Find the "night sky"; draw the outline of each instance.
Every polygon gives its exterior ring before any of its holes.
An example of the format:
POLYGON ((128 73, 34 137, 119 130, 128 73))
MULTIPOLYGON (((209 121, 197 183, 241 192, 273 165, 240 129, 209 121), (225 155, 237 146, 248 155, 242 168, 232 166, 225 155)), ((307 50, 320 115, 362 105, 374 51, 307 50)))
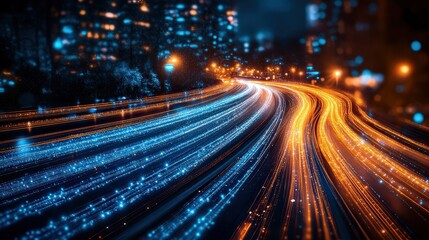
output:
POLYGON ((249 35, 254 36, 260 31, 272 33, 275 38, 282 39, 286 39, 298 37, 306 31, 306 20, 305 7, 308 1, 298 0, 237 0, 237 6, 239 14, 240 26, 240 35, 249 35))

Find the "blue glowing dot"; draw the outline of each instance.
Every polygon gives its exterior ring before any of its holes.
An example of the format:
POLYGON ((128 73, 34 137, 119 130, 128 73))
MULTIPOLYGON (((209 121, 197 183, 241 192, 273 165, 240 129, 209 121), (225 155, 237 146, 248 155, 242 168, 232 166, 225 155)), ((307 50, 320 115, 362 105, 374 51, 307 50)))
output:
POLYGON ((62 32, 65 34, 72 34, 73 32, 73 28, 70 26, 65 26, 62 28, 62 32))
POLYGON ((422 46, 421 42, 416 40, 417 41, 413 41, 411 44, 411 49, 415 52, 417 52, 421 50, 422 46))
POLYGON ((420 112, 416 112, 413 116, 413 121, 418 124, 422 124, 424 121, 424 115, 420 112))
POLYGON ((321 45, 325 45, 327 43, 326 40, 327 39, 321 38, 320 37, 319 42, 321 45))
POLYGON ((368 10, 370 14, 375 14, 377 12, 378 8, 378 7, 377 3, 374 2, 369 5, 369 9, 368 10))
POLYGON ((62 49, 63 45, 61 40, 62 39, 58 38, 54 41, 53 46, 54 48, 58 50, 62 49))
POLYGON ((379 183, 380 184, 384 183, 383 182, 380 178, 379 183))
POLYGON ((225 8, 224 7, 223 5, 218 5, 218 10, 221 11, 225 8))
POLYGON ((368 77, 372 76, 372 72, 370 70, 366 69, 362 71, 362 75, 364 76, 368 76, 368 77))
POLYGON ((9 86, 14 86, 15 84, 15 82, 14 81, 10 81, 8 82, 9 86))
POLYGON ((340 7, 341 7, 343 3, 342 2, 341 0, 336 0, 334 3, 335 6, 340 7))
POLYGON ((357 64, 361 64, 365 61, 364 60, 362 56, 357 56, 355 59, 355 63, 357 64))
POLYGON ((165 70, 169 73, 171 73, 174 69, 174 65, 172 64, 166 64, 164 67, 165 70))
POLYGON ((27 138, 19 138, 17 142, 16 143, 16 147, 21 148, 25 146, 27 146, 31 143, 30 142, 27 138))
POLYGON ((131 24, 132 22, 132 20, 130 19, 124 19, 123 22, 125 24, 131 24))

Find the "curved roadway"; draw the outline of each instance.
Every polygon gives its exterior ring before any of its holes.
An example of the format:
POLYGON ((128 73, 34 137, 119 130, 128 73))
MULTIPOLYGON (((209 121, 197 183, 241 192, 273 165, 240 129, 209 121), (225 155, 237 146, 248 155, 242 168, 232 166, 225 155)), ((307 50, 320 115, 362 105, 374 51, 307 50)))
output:
POLYGON ((372 118, 349 96, 335 91, 298 83, 239 81, 201 90, 139 100, 10 113, 0 116, 0 234, 6 238, 35 238, 46 239, 69 238, 86 238, 221 239, 278 239, 282 238, 355 239, 387 238, 391 239, 426 238, 429 225, 429 164, 428 129, 406 124, 402 126, 419 132, 418 138, 412 134, 403 135, 372 118))

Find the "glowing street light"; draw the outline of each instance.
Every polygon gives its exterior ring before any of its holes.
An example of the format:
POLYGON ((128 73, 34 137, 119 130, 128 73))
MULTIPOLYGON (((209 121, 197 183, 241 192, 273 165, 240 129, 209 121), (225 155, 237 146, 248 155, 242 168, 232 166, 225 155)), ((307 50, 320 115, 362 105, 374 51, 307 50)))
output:
POLYGON ((304 77, 304 72, 302 71, 300 71, 299 74, 300 80, 302 80, 303 75, 304 77))
POLYGON ((410 65, 406 64, 401 64, 398 69, 399 70, 399 74, 404 77, 408 76, 410 74, 411 70, 411 69, 410 65))
POLYGON ((290 71, 292 75, 292 80, 295 80, 295 74, 297 70, 295 67, 291 67, 290 71))
POLYGON ((179 62, 179 60, 177 56, 171 55, 167 60, 165 66, 164 64, 164 69, 167 73, 167 77, 164 84, 164 88, 167 94, 170 90, 169 88, 170 82, 170 74, 174 71, 176 66, 179 62))
POLYGON ((342 75, 342 71, 340 70, 335 70, 334 73, 336 81, 336 85, 338 88, 338 83, 339 79, 342 75))
POLYGON ((167 73, 171 73, 173 70, 174 72, 174 70, 176 66, 179 62, 179 60, 177 56, 171 55, 173 56, 170 56, 167 60, 166 65, 165 63, 164 68, 167 72, 167 73))
POLYGON ((179 63, 179 58, 175 55, 173 55, 169 57, 167 61, 167 63, 175 65, 179 63))
POLYGON ((335 75, 336 77, 340 77, 342 74, 343 73, 339 70, 337 70, 336 72, 335 70, 335 75))

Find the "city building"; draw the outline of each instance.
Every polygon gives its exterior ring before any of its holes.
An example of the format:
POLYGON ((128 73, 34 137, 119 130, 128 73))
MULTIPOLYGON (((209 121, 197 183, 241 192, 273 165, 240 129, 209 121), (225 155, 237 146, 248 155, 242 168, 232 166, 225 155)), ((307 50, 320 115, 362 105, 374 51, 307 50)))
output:
MULTIPOLYGON (((357 76, 369 65, 374 65, 369 61, 377 61, 369 56, 380 46, 380 11, 378 11, 378 1, 372 0, 357 1, 355 0, 313 0, 307 7, 307 20, 310 28, 308 36, 303 42, 305 45, 308 54, 315 56, 316 61, 323 66, 323 69, 330 69, 340 67, 346 69, 350 75, 357 76)), ((374 71, 380 71, 380 69, 371 69, 374 71)))
POLYGON ((55 61, 59 72, 66 71, 71 74, 86 75, 91 73, 91 69, 96 68, 103 63, 121 61, 128 63, 132 67, 146 59, 151 48, 150 43, 150 37, 149 6, 145 1, 127 0, 107 0, 102 3, 92 0, 67 0, 57 4, 53 12, 57 31, 53 33, 53 47, 55 51, 55 61))
POLYGON ((156 5, 161 18, 159 22, 160 26, 159 31, 161 33, 158 59, 167 59, 170 55, 176 51, 192 51, 194 56, 201 61, 198 61, 202 66, 208 62, 216 59, 229 61, 233 59, 234 53, 237 50, 235 46, 235 38, 238 26, 237 13, 233 8, 231 1, 192 0, 190 1, 159 1, 156 5))
POLYGON ((16 62, 29 67, 37 69, 42 72, 48 72, 51 66, 50 57, 47 45, 49 44, 47 38, 45 37, 48 32, 47 25, 47 21, 44 17, 49 10, 43 2, 37 3, 30 2, 28 5, 14 5, 9 8, 4 8, 0 13, 0 20, 2 24, 0 24, 0 40, 3 53, 10 56, 2 56, 3 58, 7 58, 11 57, 16 62))
POLYGON ((415 111, 429 112, 429 106, 422 104, 427 94, 425 89, 429 88, 428 81, 429 75, 426 67, 429 62, 425 45, 429 41, 428 22, 426 18, 429 13, 428 6, 418 1, 414 2, 380 0, 312 0, 307 7, 307 18, 310 29, 309 33, 302 42, 305 46, 311 62, 320 67, 328 78, 338 69, 342 70, 344 79, 339 84, 349 89, 371 89, 373 94, 368 94, 368 101, 390 113, 410 118, 415 111))

